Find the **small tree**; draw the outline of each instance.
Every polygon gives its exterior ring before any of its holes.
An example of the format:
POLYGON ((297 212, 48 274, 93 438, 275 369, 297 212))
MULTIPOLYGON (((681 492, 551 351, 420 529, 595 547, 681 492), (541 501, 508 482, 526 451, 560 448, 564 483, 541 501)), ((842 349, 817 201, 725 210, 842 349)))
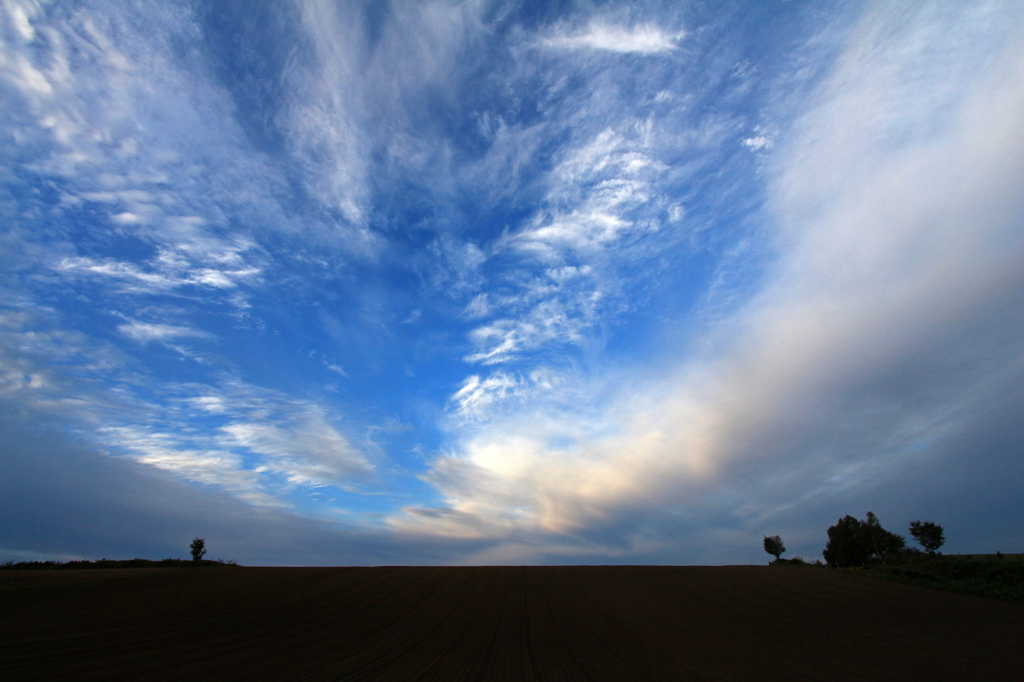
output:
POLYGON ((784 544, 780 536, 776 535, 777 536, 764 536, 763 545, 765 551, 779 560, 781 554, 786 551, 784 544))
POLYGON ((943 527, 931 521, 918 521, 910 522, 909 531, 917 543, 924 547, 929 553, 933 553, 941 547, 945 541, 943 527))
POLYGON ((197 537, 191 541, 190 549, 192 560, 197 562, 200 561, 207 551, 205 548, 205 540, 197 537))

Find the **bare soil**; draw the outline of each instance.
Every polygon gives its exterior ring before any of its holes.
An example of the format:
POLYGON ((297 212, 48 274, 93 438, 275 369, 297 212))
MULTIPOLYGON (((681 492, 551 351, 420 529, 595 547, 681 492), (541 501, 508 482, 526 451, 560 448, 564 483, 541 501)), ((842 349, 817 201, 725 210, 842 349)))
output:
POLYGON ((820 569, 788 567, 616 567, 459 567, 134 569, 0 572, 0 679, 177 679, 540 680, 843 679, 1021 679, 1024 662, 1024 606, 863 578, 820 569))

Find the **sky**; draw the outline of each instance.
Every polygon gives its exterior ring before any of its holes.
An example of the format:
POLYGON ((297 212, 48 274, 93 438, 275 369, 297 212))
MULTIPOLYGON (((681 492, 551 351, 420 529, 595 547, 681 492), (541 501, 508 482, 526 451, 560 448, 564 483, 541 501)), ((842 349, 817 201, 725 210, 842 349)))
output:
POLYGON ((0 0, 0 561, 187 557, 191 537, 204 537, 209 556, 251 565, 510 564, 755 564, 769 561, 761 537, 779 534, 792 555, 817 559, 837 518, 874 511, 886 529, 906 535, 909 521, 928 518, 946 527, 946 553, 1024 552, 1024 4, 1018 2, 538 2, 520 1, 152 2, 0 0))

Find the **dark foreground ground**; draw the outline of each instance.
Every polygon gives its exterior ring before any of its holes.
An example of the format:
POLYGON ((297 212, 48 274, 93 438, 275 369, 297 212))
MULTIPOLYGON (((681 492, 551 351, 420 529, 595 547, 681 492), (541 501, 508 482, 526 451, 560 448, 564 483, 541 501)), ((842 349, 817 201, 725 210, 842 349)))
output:
POLYGON ((1024 679, 1024 606, 813 569, 790 567, 227 568, 0 572, 0 679, 189 679, 570 680, 800 679, 1024 679))

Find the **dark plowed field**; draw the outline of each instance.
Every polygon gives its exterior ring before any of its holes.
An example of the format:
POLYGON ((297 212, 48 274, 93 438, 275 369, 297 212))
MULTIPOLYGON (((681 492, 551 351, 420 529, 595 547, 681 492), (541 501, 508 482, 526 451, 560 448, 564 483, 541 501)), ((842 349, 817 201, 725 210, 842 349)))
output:
POLYGON ((1024 608, 1018 605, 916 588, 815 569, 748 567, 217 568, 0 572, 0 679, 176 679, 595 680, 766 679, 1024 679, 1024 608))

